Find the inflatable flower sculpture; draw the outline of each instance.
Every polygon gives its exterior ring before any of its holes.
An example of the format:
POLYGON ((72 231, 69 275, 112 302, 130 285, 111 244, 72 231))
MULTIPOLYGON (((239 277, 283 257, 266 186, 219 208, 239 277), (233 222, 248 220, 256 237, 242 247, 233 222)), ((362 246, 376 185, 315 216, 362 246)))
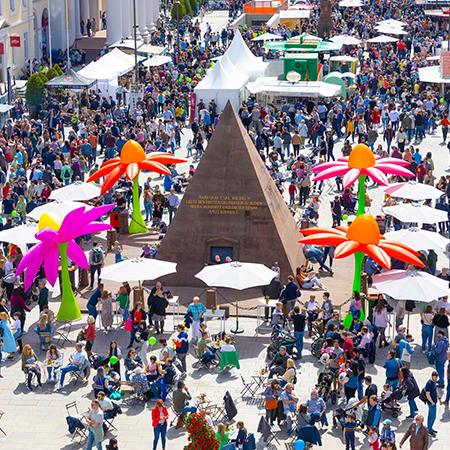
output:
POLYGON ((46 278, 53 287, 57 279, 60 262, 59 255, 61 259, 62 296, 60 308, 56 317, 58 321, 68 320, 72 321, 81 319, 81 313, 73 293, 69 276, 68 265, 68 257, 78 266, 88 270, 89 265, 84 251, 75 243, 74 239, 82 235, 101 232, 112 228, 111 225, 95 221, 112 209, 114 205, 105 205, 86 212, 84 207, 73 210, 63 218, 55 213, 44 213, 41 217, 38 224, 38 231, 35 236, 41 242, 32 247, 21 260, 16 271, 16 275, 20 275, 25 269, 25 290, 29 289, 43 263, 46 278))
POLYGON ((314 177, 314 181, 318 181, 344 175, 343 182, 343 188, 351 186, 357 179, 359 183, 359 196, 358 211, 357 215, 364 213, 364 184, 367 176, 377 183, 384 186, 388 186, 388 180, 385 174, 392 174, 410 177, 415 176, 412 172, 405 168, 409 163, 406 161, 396 158, 381 158, 373 153, 369 147, 363 144, 358 144, 352 151, 349 157, 338 158, 338 160, 321 164, 313 168, 313 172, 320 172, 314 177))
POLYGON ((360 292, 362 263, 365 255, 366 254, 383 267, 387 269, 391 268, 390 256, 391 257, 416 266, 424 266, 417 252, 400 242, 387 240, 380 233, 378 225, 375 219, 369 214, 362 214, 355 219, 349 227, 343 226, 335 228, 311 228, 300 231, 306 236, 298 242, 305 244, 312 244, 336 246, 334 254, 335 258, 344 258, 353 254, 355 255, 355 270, 353 290, 360 292))
POLYGON ((133 140, 129 140, 124 144, 119 158, 114 158, 104 162, 103 166, 88 179, 87 182, 95 181, 102 177, 107 176, 102 186, 101 194, 105 194, 125 173, 129 181, 133 181, 133 209, 132 220, 129 229, 131 233, 147 233, 148 231, 140 210, 139 183, 139 176, 140 170, 147 170, 166 175, 172 174, 165 164, 174 164, 186 162, 186 160, 178 158, 170 154, 162 152, 154 152, 147 155, 141 145, 137 142, 133 140))

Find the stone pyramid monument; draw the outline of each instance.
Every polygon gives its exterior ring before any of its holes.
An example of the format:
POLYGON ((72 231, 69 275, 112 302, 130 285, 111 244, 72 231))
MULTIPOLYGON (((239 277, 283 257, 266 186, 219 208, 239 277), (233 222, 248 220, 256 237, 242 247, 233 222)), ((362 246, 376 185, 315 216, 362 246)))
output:
POLYGON ((230 102, 228 102, 221 116, 217 127, 198 166, 157 254, 157 259, 177 262, 177 273, 164 278, 165 285, 182 286, 204 286, 203 282, 194 276, 218 254, 223 262, 228 255, 233 261, 260 263, 270 267, 277 261, 281 270, 282 282, 286 283, 286 277, 304 262, 302 248, 298 241, 301 237, 298 227, 283 198, 276 187, 252 142, 230 102))

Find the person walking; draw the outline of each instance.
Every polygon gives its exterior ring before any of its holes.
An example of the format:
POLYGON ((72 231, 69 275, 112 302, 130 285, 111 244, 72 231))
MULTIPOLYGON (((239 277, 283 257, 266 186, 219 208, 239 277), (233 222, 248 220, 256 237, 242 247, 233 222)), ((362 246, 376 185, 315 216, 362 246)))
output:
POLYGON ((92 289, 94 286, 95 273, 97 272, 98 276, 98 283, 102 282, 100 278, 101 273, 101 269, 104 264, 104 255, 100 246, 99 248, 98 242, 93 242, 93 247, 89 253, 89 260, 91 279, 90 288, 92 289))
POLYGON ((439 380, 438 387, 442 388, 445 387, 445 363, 447 359, 447 352, 449 347, 449 343, 448 338, 444 335, 444 331, 439 330, 437 334, 438 340, 435 347, 436 363, 435 361, 436 370, 439 376, 439 380))
POLYGON ((428 433, 433 437, 435 437, 437 433, 433 428, 434 423, 436 419, 437 411, 437 404, 440 399, 440 395, 437 389, 437 381, 439 376, 437 371, 433 371, 431 375, 431 379, 427 383, 425 387, 425 391, 428 402, 428 414, 427 423, 428 433))
POLYGON ((166 444, 167 421, 169 417, 169 414, 166 407, 163 403, 163 400, 157 399, 155 408, 152 411, 152 422, 154 433, 153 450, 157 449, 159 438, 161 436, 162 449, 165 450, 166 444))
POLYGON ((425 418, 421 415, 417 415, 414 419, 414 423, 411 424, 408 429, 405 433, 399 444, 399 448, 401 449, 406 440, 410 439, 410 450, 427 450, 429 443, 429 433, 427 429, 423 423, 425 418))
POLYGON ((103 432, 103 421, 104 417, 103 412, 99 405, 99 401, 95 399, 91 403, 91 407, 86 418, 86 422, 88 423, 88 427, 89 431, 86 450, 93 450, 94 442, 98 450, 102 450, 103 432))
POLYGON ((420 396, 420 391, 417 383, 413 375, 408 368, 404 367, 401 370, 403 374, 403 379, 402 383, 406 390, 406 394, 408 402, 410 409, 410 415, 405 418, 408 420, 414 420, 414 417, 418 409, 415 399, 420 396))

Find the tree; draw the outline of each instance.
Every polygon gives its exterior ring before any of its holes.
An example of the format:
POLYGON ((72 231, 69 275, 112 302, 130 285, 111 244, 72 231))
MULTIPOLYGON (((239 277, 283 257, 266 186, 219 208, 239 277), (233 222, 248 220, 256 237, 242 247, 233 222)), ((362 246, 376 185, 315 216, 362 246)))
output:
MULTIPOLYGON (((183 2, 180 2, 178 8, 178 17, 180 20, 184 17, 186 16, 186 9, 183 2)), ((173 3, 171 10, 171 18, 177 20, 177 4, 173 3)))
POLYGON ((58 73, 55 68, 50 68, 45 75, 47 75, 46 76, 48 80, 49 81, 59 76, 58 73))
POLYGON ((190 3, 190 0, 182 0, 182 1, 184 4, 186 12, 186 15, 191 15, 189 14, 193 11, 192 10, 190 3))
POLYGON ((191 10, 193 11, 197 10, 197 0, 189 0, 190 6, 191 6, 191 10))
POLYGON ((58 64, 55 64, 53 67, 54 70, 56 70, 58 76, 62 76, 64 74, 62 70, 58 64))
POLYGON ((216 439, 213 431, 207 423, 205 418, 201 415, 197 413, 189 415, 186 421, 186 429, 189 434, 188 440, 191 442, 188 445, 184 447, 184 450, 218 450, 220 445, 219 441, 216 439))
POLYGON ((25 98, 29 106, 37 106, 41 105, 43 101, 44 91, 44 84, 48 81, 44 74, 40 73, 37 73, 30 76, 26 85, 26 89, 25 98))

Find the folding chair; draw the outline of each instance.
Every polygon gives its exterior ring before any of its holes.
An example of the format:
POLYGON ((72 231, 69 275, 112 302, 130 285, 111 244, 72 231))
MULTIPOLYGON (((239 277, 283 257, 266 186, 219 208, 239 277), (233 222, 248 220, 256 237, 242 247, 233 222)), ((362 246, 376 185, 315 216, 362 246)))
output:
POLYGON ((244 387, 241 391, 241 395, 243 399, 245 395, 248 391, 250 397, 254 397, 259 387, 257 383, 253 380, 251 380, 248 382, 246 382, 241 373, 240 377, 242 381, 244 387))
POLYGON ((173 404, 171 404, 171 411, 173 412, 174 416, 170 424, 170 426, 173 426, 174 422, 181 418, 184 426, 185 424, 185 419, 187 415, 188 414, 182 413, 180 413, 175 410, 173 404))
POLYGON ((89 381, 90 369, 90 364, 87 358, 79 370, 80 371, 72 371, 68 372, 70 377, 70 381, 75 380, 74 386, 79 381, 83 383, 87 383, 89 381))
POLYGON ((63 348, 64 348, 66 343, 70 345, 73 343, 69 340, 69 335, 71 331, 72 327, 72 322, 68 320, 66 320, 62 328, 60 329, 55 329, 54 332, 54 337, 56 341, 55 340, 55 344, 63 348))
POLYGON ((106 424, 107 431, 110 427, 112 428, 117 431, 118 431, 116 427, 112 424, 118 415, 122 413, 122 411, 119 405, 112 401, 113 409, 109 411, 106 411, 110 414, 110 418, 105 418, 104 416, 104 421, 107 425, 106 424))
POLYGON ((70 416, 75 418, 79 420, 85 427, 84 429, 76 428, 72 437, 72 441, 77 435, 80 439, 80 443, 85 439, 87 439, 87 424, 84 415, 79 413, 77 403, 78 402, 74 401, 70 403, 65 405, 68 418, 70 416))
MULTIPOLYGON (((1 419, 5 413, 2 411, 0 411, 0 421, 1 419)), ((6 437, 7 435, 1 427, 0 426, 0 430, 6 437)))
POLYGON ((277 434, 282 431, 278 425, 279 424, 274 423, 274 424, 270 426, 271 432, 267 440, 267 445, 274 441, 280 446, 280 443, 278 439, 277 434))

